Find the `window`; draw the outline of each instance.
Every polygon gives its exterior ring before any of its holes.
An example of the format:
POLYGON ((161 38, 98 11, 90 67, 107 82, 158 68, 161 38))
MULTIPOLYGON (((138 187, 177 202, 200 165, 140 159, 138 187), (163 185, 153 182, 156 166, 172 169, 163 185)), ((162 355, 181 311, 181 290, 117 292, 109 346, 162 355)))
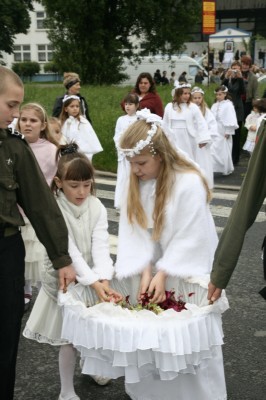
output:
POLYGON ((48 44, 50 45, 39 45, 37 46, 38 52, 38 61, 41 62, 45 62, 52 61, 53 57, 53 49, 52 45, 48 44))
POLYGON ((14 61, 16 62, 27 61, 31 61, 31 52, 30 45, 15 45, 14 48, 14 61))
POLYGON ((43 11, 38 11, 40 12, 36 12, 37 29, 45 29, 44 25, 45 17, 45 12, 43 11))

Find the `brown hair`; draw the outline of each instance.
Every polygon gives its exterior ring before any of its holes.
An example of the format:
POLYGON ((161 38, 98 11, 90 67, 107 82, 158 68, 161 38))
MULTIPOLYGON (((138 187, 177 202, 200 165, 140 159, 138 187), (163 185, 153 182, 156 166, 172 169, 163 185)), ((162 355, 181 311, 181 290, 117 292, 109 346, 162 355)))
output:
MULTIPOLYGON (((176 88, 174 93, 173 102, 172 100, 173 105, 177 105, 181 111, 180 105, 181 103, 180 97, 181 98, 184 89, 191 89, 188 87, 186 88, 176 88)), ((191 101, 191 94, 190 92, 190 97, 187 103, 188 105, 191 101)))
POLYGON ((231 67, 235 66, 239 66, 241 69, 241 63, 238 61, 233 61, 231 65, 231 67))
POLYGON ((150 73, 146 72, 143 72, 142 74, 141 72, 137 79, 135 86, 134 91, 135 92, 139 94, 140 94, 139 85, 141 80, 145 78, 149 81, 150 85, 149 92, 154 93, 156 93, 156 88, 155 83, 150 73))
POLYGON ((132 93, 128 93, 124 98, 123 101, 124 105, 126 103, 131 103, 137 105, 139 105, 139 99, 137 94, 132 93))
POLYGON ((63 76, 64 78, 63 83, 67 90, 76 83, 81 81, 78 74, 73 72, 65 72, 63 76))
MULTIPOLYGON (((66 180, 81 181, 92 180, 92 183, 90 191, 91 195, 95 193, 94 169, 90 161, 84 153, 78 151, 78 145, 72 141, 72 143, 64 145, 59 146, 57 153, 58 165, 56 175, 60 180, 66 180)), ((53 192, 57 195, 60 190, 57 186, 54 180, 51 184, 51 188, 53 192)))
MULTIPOLYGON (((158 126, 155 134, 152 139, 154 151, 156 152, 155 157, 159 156, 161 159, 161 166, 157 181, 153 214, 154 227, 152 236, 154 241, 159 239, 164 225, 165 213, 165 207, 170 196, 174 182, 176 178, 176 173, 192 172, 200 176, 205 187, 206 191, 206 201, 209 201, 211 197, 210 191, 206 180, 198 169, 192 163, 175 151, 161 127, 158 126)), ((140 195, 139 180, 137 176, 131 172, 127 203, 127 214, 130 225, 135 221, 143 228, 147 229, 147 217, 141 203, 140 195)), ((147 131, 151 129, 151 124, 143 120, 139 120, 132 124, 126 131, 121 138, 120 143, 120 147, 126 149, 130 149, 134 147, 138 141, 147 139, 147 131)), ((150 149, 147 145, 141 152, 141 154, 150 154, 150 149)))
POLYGON ((250 56, 246 55, 245 55, 241 57, 241 63, 247 64, 247 65, 251 66, 252 64, 252 60, 250 56))
MULTIPOLYGON (((68 119, 69 115, 68 114, 66 110, 65 112, 65 108, 69 106, 73 101, 78 100, 74 98, 70 98, 68 99, 62 103, 62 108, 61 112, 59 116, 60 121, 63 127, 64 122, 68 119)), ((77 116, 78 120, 81 115, 81 105, 79 100, 79 115, 77 116)))
POLYGON ((266 98, 261 98, 263 99, 257 99, 253 100, 252 105, 257 109, 259 113, 266 113, 266 98))
MULTIPOLYGON (((215 89, 215 93, 218 93, 219 91, 227 93, 226 94, 225 99, 231 100, 232 102, 232 99, 228 91, 226 92, 224 91, 228 88, 224 85, 221 85, 215 89)), ((216 99, 215 100, 216 102, 216 99)))

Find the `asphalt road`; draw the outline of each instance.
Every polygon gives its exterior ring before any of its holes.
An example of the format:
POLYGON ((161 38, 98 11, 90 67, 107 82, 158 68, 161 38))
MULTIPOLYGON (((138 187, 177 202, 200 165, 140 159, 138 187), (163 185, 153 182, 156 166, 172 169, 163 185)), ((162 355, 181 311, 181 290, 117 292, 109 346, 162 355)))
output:
MULTIPOLYGON (((228 400, 266 400, 266 302, 258 292, 266 285, 263 275, 260 249, 261 243, 266 231, 266 222, 256 222, 247 233, 243 248, 238 265, 227 289, 227 294, 231 308, 223 316, 224 332, 224 344, 223 349, 226 380, 227 384, 228 400)), ((58 366, 58 349, 48 345, 39 344, 21 337, 17 368, 17 378, 15 392, 15 400, 57 400, 60 389, 58 366)), ((114 380, 105 387, 100 387, 95 384, 90 377, 81 375, 79 367, 77 365, 75 376, 75 383, 76 391, 82 400, 92 399, 107 400, 125 400, 130 398, 124 392, 123 379, 114 380)), ((215 176, 215 184, 226 193, 234 191, 241 183, 246 171, 247 158, 243 156, 234 173, 229 177, 215 176)), ((23 318, 23 327, 28 317, 28 313, 23 318)), ((220 223, 226 224, 225 217, 220 223)))

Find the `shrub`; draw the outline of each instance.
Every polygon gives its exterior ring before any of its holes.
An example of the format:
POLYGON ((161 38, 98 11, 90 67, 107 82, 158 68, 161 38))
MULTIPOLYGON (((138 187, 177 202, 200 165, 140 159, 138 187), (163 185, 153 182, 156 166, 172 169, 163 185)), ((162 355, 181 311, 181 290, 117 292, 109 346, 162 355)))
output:
POLYGON ((12 70, 19 75, 22 79, 27 78, 31 79, 32 76, 40 72, 40 67, 39 63, 31 61, 24 61, 26 62, 13 63, 12 66, 12 70))

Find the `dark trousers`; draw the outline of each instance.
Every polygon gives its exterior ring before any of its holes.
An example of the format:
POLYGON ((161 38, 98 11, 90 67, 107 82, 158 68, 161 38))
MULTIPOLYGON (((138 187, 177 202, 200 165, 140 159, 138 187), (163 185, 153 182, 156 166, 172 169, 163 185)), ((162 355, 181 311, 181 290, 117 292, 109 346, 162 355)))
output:
POLYGON ((2 400, 13 400, 14 391, 16 368, 16 361, 21 325, 24 309, 24 262, 25 252, 24 245, 20 233, 7 237, 0 237, 0 325, 0 395, 2 400))
POLYGON ((244 114, 245 120, 246 118, 251 112, 253 108, 252 102, 245 102, 243 103, 244 105, 244 114))
POLYGON ((238 121, 239 128, 235 130, 235 134, 233 135, 232 136, 233 142, 232 153, 232 157, 233 163, 234 165, 238 163, 239 162, 240 152, 240 141, 241 131, 242 121, 238 121))

